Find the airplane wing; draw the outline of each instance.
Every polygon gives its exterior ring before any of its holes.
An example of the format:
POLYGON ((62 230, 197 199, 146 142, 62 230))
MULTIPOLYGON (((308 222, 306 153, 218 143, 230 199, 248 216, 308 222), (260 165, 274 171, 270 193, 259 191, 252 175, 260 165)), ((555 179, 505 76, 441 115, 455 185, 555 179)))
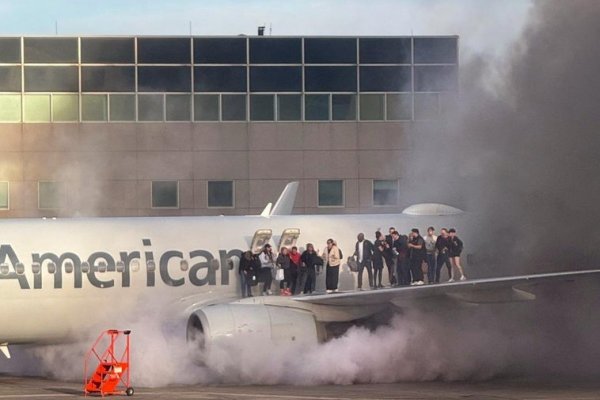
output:
POLYGON ((532 275, 479 279, 433 285, 415 286, 364 291, 354 291, 294 297, 295 301, 321 306, 338 307, 375 306, 390 303, 398 306, 407 305, 412 301, 419 299, 448 297, 462 302, 478 304, 487 303, 501 303, 534 300, 536 295, 526 291, 538 285, 569 282, 582 279, 600 278, 600 270, 585 270, 580 271, 551 273, 532 275))

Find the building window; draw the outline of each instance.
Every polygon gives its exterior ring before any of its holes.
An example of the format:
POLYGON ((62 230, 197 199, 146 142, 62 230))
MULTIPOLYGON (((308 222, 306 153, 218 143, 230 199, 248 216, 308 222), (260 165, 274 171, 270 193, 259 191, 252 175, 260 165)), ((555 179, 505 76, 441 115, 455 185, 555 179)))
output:
POLYGON ((315 94, 313 95, 305 95, 305 120, 310 121, 325 121, 329 120, 329 106, 330 108, 329 99, 329 95, 325 94, 315 94))
POLYGON ((186 94, 166 94, 166 121, 190 121, 191 107, 191 96, 186 94))
POLYGON ((60 209, 60 187, 58 182, 50 181, 39 181, 38 184, 38 209, 60 209))
POLYGON ((0 209, 3 210, 8 210, 9 208, 9 183, 7 182, 0 182, 0 209))
POLYGON ((246 95, 235 95, 223 94, 222 97, 222 121, 246 121, 246 95))
POLYGON ((252 94, 254 95, 250 95, 250 121, 274 121, 274 95, 256 95, 252 94))
POLYGON ((135 121, 135 115, 136 111, 135 104, 135 95, 125 94, 112 94, 109 96, 110 116, 110 120, 113 121, 125 122, 126 121, 135 121))
POLYGON ((50 122, 50 95, 46 94, 25 94, 24 101, 24 122, 50 122))
POLYGON ((412 120, 413 109, 412 98, 412 94, 387 94, 386 103, 386 108, 387 120, 412 120))
POLYGON ((160 94, 139 94, 138 97, 138 121, 163 121, 164 107, 164 95, 160 94))
POLYGON ((151 189, 152 195, 152 208, 179 208, 179 181, 152 181, 152 185, 151 189))
POLYGON ((388 206, 397 205, 398 201, 398 180, 373 180, 373 205, 378 206, 388 206))
POLYGON ((220 112, 219 101, 219 94, 209 95, 200 95, 196 94, 194 100, 194 121, 218 121, 220 112))
POLYGON ((52 97, 52 120, 56 122, 74 122, 79 120, 79 96, 76 94, 54 94, 52 97))
POLYGON ((302 96, 298 94, 299 95, 289 94, 283 95, 277 95, 277 119, 280 121, 301 121, 301 110, 302 96))
POLYGON ((107 121, 108 117, 108 99, 107 95, 95 95, 83 94, 82 97, 82 121, 107 121))
POLYGON ((207 189, 208 201, 208 207, 213 208, 213 207, 224 208, 230 208, 234 207, 234 186, 233 181, 209 181, 207 189))
POLYGON ((335 93, 332 97, 332 120, 356 120, 356 95, 352 94, 341 94, 337 95, 335 93))
POLYGON ((384 120, 384 94, 360 94, 360 118, 362 121, 377 120, 384 120))
POLYGON ((21 122, 21 94, 6 94, 4 95, 0 95, 0 122, 21 122))
POLYGON ((344 187, 343 180, 319 180, 318 185, 318 207, 340 207, 344 206, 344 187))

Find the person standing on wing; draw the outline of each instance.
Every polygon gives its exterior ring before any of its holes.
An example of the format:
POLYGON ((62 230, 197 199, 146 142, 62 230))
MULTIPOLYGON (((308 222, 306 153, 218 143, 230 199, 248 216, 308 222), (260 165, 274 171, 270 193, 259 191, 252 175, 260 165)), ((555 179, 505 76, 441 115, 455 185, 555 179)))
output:
POLYGON ((342 256, 342 254, 334 240, 330 238, 327 241, 327 246, 323 253, 322 257, 327 266, 325 267, 326 273, 326 289, 327 293, 337 292, 338 290, 339 274, 342 256))
MULTIPOLYGON (((461 263, 460 257, 464 246, 462 241, 456 234, 456 230, 453 228, 449 230, 450 240, 450 259, 453 266, 461 273, 460 280, 463 281, 467 279, 462 266, 461 263)), ((454 273, 453 273, 449 282, 454 282, 454 273)))

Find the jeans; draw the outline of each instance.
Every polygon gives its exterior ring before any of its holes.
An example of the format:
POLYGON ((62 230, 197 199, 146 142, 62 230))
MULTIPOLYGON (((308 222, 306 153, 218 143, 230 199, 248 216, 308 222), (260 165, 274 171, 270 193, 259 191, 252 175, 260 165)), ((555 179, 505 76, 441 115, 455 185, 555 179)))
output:
POLYGON ((252 292, 250 282, 251 284, 251 277, 246 275, 247 274, 243 272, 241 273, 240 274, 240 278, 242 297, 243 298, 252 296, 252 292))
POLYGON ((428 283, 432 283, 435 281, 436 275, 436 257, 435 253, 427 253, 427 257, 426 261, 428 266, 427 277, 428 275, 428 283))
POLYGON ((373 276, 372 269, 371 260, 364 260, 359 262, 358 263, 358 289, 362 288, 362 281, 364 268, 368 269, 367 270, 368 275, 369 285, 372 289, 373 285, 373 276))
POLYGON ((411 258, 410 261, 410 267, 412 278, 412 282, 423 281, 424 278, 422 268, 421 268, 423 260, 420 256, 415 258, 411 258))
POLYGON ((293 293, 295 294, 299 294, 303 292, 304 292, 307 281, 308 276, 308 272, 306 267, 299 267, 297 273, 297 278, 296 285, 295 289, 293 293))
POLYGON ((441 270, 443 265, 446 264, 446 265, 448 272, 448 276, 449 280, 452 275, 452 267, 447 253, 442 252, 438 254, 436 262, 436 269, 435 282, 438 283, 440 282, 441 274, 441 270))

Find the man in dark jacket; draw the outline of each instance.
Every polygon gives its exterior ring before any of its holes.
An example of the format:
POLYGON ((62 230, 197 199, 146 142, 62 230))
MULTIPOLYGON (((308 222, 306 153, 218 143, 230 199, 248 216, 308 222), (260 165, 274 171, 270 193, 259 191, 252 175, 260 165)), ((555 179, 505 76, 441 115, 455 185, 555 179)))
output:
POLYGON ((395 286, 397 283, 397 278, 396 276, 397 272, 397 268, 396 266, 397 262, 397 258, 394 254, 394 244, 393 233, 396 229, 390 226, 389 230, 389 234, 385 236, 383 257, 385 261, 388 272, 388 277, 390 286, 395 286))
POLYGON ((400 285, 409 285, 411 281, 410 269, 408 255, 409 251, 408 244, 408 237, 405 235, 400 235, 398 231, 394 231, 392 235, 393 241, 393 250, 397 260, 396 265, 397 266, 396 270, 397 284, 400 285))
POLYGON ((358 271, 358 290, 362 290, 362 284, 363 272, 366 267, 367 270, 370 289, 374 288, 373 280, 372 263, 372 257, 374 249, 373 243, 368 240, 366 240, 363 233, 359 233, 357 237, 357 241, 355 245, 355 251, 353 255, 357 261, 358 271))
POLYGON ((425 242, 418 229, 413 227, 410 234, 410 239, 408 244, 409 252, 410 267, 412 276, 412 285, 424 285, 422 265, 426 258, 426 253, 425 242))
POLYGON ((315 290, 316 282, 316 268, 317 268, 323 265, 323 260, 315 251, 314 247, 311 243, 307 243, 306 249, 301 256, 301 264, 298 270, 298 274, 295 294, 299 294, 300 292, 311 293, 315 290))

